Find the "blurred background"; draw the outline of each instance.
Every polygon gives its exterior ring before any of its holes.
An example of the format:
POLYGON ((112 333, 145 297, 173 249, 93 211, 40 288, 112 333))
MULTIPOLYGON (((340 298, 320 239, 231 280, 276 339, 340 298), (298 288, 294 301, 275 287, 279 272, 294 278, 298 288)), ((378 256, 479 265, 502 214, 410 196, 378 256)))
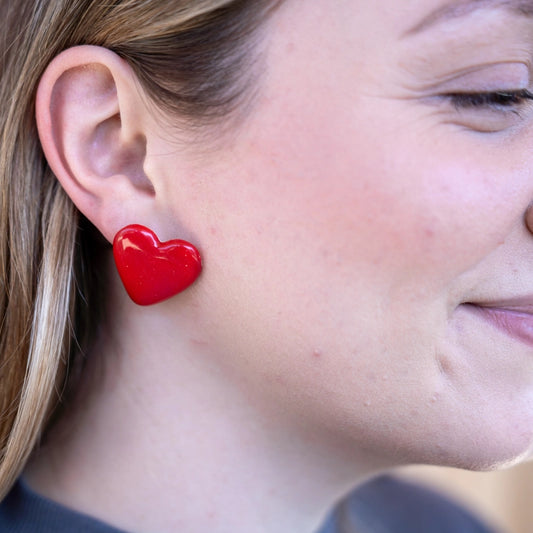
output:
POLYGON ((413 466, 400 469, 396 472, 404 478, 415 480, 440 491, 470 509, 487 523, 499 528, 502 533, 533 533, 533 463, 526 463, 508 470, 485 473, 478 473, 446 468, 422 466, 413 466))

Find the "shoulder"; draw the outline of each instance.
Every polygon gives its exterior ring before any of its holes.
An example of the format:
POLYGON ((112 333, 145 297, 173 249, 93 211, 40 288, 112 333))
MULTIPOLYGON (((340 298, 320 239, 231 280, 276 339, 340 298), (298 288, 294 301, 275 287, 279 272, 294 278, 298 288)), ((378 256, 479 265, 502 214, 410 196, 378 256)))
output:
POLYGON ((433 533, 495 533, 495 531, 458 504, 435 491, 393 476, 387 475, 373 479, 348 495, 337 507, 319 533, 425 533, 429 531, 433 533))

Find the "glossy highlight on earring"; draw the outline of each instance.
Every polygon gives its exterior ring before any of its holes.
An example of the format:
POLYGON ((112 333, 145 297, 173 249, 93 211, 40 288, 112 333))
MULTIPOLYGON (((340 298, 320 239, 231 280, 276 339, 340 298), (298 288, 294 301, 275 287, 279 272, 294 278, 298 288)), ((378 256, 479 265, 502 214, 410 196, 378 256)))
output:
POLYGON ((196 248, 187 241, 179 240, 160 241, 152 230, 141 225, 134 224, 125 227, 116 234, 113 244, 113 253, 118 272, 128 294, 135 303, 142 306, 151 305, 161 302, 181 292, 191 285, 200 275, 202 268, 201 256, 196 248))

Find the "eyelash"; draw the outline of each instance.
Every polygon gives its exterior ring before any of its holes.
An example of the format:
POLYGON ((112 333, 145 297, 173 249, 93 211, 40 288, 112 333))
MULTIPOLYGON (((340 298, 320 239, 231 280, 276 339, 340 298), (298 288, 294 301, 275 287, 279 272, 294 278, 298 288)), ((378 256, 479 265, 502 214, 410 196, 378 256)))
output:
POLYGON ((533 93, 526 89, 521 90, 501 91, 473 93, 452 93, 444 95, 447 99, 449 99, 456 109, 486 109, 498 111, 516 110, 533 100, 533 93))

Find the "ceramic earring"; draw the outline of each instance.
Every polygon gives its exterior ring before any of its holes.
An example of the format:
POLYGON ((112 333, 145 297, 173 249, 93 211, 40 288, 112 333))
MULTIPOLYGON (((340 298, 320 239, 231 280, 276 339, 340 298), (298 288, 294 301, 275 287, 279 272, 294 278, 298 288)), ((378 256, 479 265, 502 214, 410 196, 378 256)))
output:
POLYGON ((191 285, 198 277, 202 269, 201 257, 198 251, 192 244, 182 240, 172 240, 161 243, 152 230, 137 224, 127 226, 119 231, 115 237, 113 245, 113 253, 118 272, 128 294, 135 303, 143 306, 155 304, 165 300, 181 292, 191 285))

